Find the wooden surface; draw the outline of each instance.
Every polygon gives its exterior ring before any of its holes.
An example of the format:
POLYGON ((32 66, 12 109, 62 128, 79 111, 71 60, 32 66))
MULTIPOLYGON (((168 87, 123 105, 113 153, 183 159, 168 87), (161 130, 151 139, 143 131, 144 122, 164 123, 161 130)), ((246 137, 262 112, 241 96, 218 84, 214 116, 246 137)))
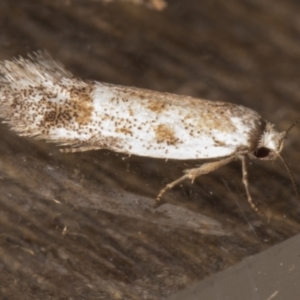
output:
MULTIPOLYGON (((299 216, 300 206, 287 172, 280 161, 270 162, 254 161, 248 162, 251 193, 261 210, 268 214, 268 219, 263 219, 251 211, 246 199, 241 179, 241 165, 237 162, 197 180, 193 185, 187 182, 165 195, 167 203, 155 211, 152 205, 156 195, 164 185, 180 176, 183 170, 202 163, 198 161, 165 161, 148 158, 129 157, 104 150, 84 153, 64 154, 54 145, 28 138, 19 137, 2 124, 0 131, 0 299, 162 299, 191 284, 237 263, 247 256, 256 254, 299 232, 300 228, 299 216)), ((75 75, 84 78, 242 104, 255 110, 283 131, 299 116, 300 106, 299 94, 300 66, 299 20, 300 4, 296 1, 229 0, 225 1, 168 1, 168 7, 160 12, 124 2, 103 4, 99 1, 23 0, 0 0, 0 59, 7 59, 39 49, 47 49, 55 59, 62 61, 75 75)), ((298 186, 300 181, 299 125, 289 135, 282 154, 288 162, 298 186)))

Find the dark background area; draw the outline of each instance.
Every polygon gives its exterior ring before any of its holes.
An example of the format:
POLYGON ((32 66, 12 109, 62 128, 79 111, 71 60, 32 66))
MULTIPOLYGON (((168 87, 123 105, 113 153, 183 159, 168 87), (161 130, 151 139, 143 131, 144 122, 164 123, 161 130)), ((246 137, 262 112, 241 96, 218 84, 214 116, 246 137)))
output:
MULTIPOLYGON (((252 211, 247 202, 241 176, 240 162, 235 162, 213 173, 197 179, 193 185, 187 182, 164 195, 167 203, 155 211, 152 206, 156 195, 165 184, 181 176, 183 170, 200 165, 199 161, 167 161, 127 156, 103 150, 82 153, 64 154, 54 145, 28 138, 19 137, 2 123, 0 132, 0 299, 162 299, 192 284, 238 263, 247 257, 261 252, 300 232, 299 215, 300 207, 287 172, 281 162, 248 161, 248 168, 251 193, 261 211, 268 215, 265 220, 252 211)), ((247 106, 257 111, 280 130, 285 130, 299 116, 300 50, 300 3, 296 1, 237 0, 219 1, 206 0, 168 1, 168 7, 160 12, 146 7, 124 2, 103 3, 95 0, 75 1, 47 0, 0 0, 0 60, 8 59, 44 48, 78 77, 163 91, 209 99, 226 101, 247 106)), ((300 181, 299 125, 289 135, 282 154, 288 162, 298 186, 300 181)))

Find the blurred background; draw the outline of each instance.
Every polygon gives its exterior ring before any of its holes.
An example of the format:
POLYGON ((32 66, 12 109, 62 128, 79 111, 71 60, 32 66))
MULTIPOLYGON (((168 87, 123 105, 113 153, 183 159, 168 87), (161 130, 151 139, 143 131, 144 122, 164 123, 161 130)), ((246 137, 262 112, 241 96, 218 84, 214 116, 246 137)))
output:
MULTIPOLYGON (((105 150, 80 153, 61 153, 57 147, 44 141, 18 136, 4 124, 0 124, 0 294, 2 299, 162 299, 182 289, 230 267, 283 241, 299 232, 300 228, 299 218, 300 206, 288 174, 280 161, 248 161, 250 190, 257 205, 268 217, 262 218, 252 211, 247 201, 242 181, 240 162, 235 162, 213 173, 197 179, 194 184, 185 182, 164 195, 165 204, 155 210, 153 205, 156 195, 165 184, 181 176, 184 169, 198 166, 202 161, 166 161, 142 157, 130 157, 105 150)), ((193 96, 206 99, 227 101, 252 108, 282 131, 288 128, 299 115, 300 102, 298 94, 300 79, 300 2, 293 0, 230 0, 226 1, 214 0, 138 0, 134 1, 68 0, 0 0, 0 60, 6 60, 44 48, 75 75, 81 78, 193 96)), ((299 126, 290 131, 282 155, 286 159, 298 185, 300 181, 299 126)))

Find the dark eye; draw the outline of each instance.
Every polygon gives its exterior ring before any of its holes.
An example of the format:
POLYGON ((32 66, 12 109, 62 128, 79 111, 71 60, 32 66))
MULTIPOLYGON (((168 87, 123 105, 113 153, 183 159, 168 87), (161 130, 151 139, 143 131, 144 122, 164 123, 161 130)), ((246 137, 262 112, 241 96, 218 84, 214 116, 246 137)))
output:
POLYGON ((267 157, 270 153, 270 149, 264 147, 260 147, 262 148, 258 148, 254 153, 254 156, 258 158, 263 158, 267 157))

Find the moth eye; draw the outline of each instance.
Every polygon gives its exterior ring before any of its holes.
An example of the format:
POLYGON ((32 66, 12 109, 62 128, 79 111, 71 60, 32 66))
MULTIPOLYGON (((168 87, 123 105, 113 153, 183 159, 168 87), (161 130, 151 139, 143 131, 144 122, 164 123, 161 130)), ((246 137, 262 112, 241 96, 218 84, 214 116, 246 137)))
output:
POLYGON ((263 158, 267 157, 270 153, 270 149, 269 149, 265 147, 261 147, 257 149, 256 149, 254 153, 254 156, 258 158, 263 158))

